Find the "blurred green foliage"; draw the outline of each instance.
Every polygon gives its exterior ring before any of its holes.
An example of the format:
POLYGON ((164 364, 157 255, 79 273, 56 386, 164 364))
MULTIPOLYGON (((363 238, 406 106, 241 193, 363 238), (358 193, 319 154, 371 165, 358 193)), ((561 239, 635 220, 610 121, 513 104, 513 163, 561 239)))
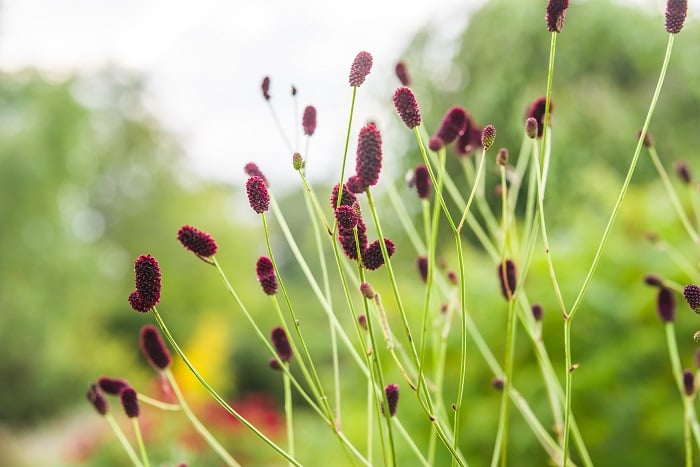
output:
MULTIPOLYGON (((161 311, 175 335, 201 357, 224 394, 258 416, 279 440, 280 375, 268 370, 264 351, 213 270, 181 249, 174 236, 181 224, 192 224, 213 234, 220 246, 219 259, 263 330, 278 324, 267 297, 261 294, 254 275, 255 259, 264 252, 258 219, 251 215, 240 190, 199 180, 187 173, 178 144, 144 109, 140 79, 110 68, 98 76, 54 79, 30 71, 0 76, 0 211, 4 220, 0 233, 0 343, 0 465, 18 465, 2 432, 12 430, 31 435, 51 422, 81 414, 85 427, 60 454, 73 453, 55 464, 120 465, 125 459, 114 439, 92 439, 88 434, 97 418, 83 398, 89 384, 102 374, 128 378, 138 389, 153 390, 158 384, 138 353, 137 330, 152 318, 131 311, 125 299, 133 287, 132 261, 147 251, 159 259, 164 277, 161 311)), ((574 411, 594 461, 600 465, 677 465, 682 461, 682 405, 670 372, 663 328, 654 311, 655 292, 642 284, 644 273, 653 272, 683 284, 699 278, 683 271, 673 254, 698 265, 697 248, 686 237, 645 153, 639 169, 573 331, 574 360, 582 366, 575 372, 574 411), (645 236, 653 230, 663 241, 654 245, 645 236)), ((553 154, 547 205, 553 255, 565 300, 570 304, 578 291, 629 163, 662 60, 666 38, 661 17, 601 0, 572 5, 558 40, 554 82, 553 154)), ((405 54, 427 128, 432 131, 450 105, 464 105, 482 126, 490 122, 498 128, 496 147, 506 146, 514 159, 521 141, 525 107, 544 93, 550 36, 545 30, 541 3, 496 0, 472 16, 450 64, 435 72, 433 30, 421 31, 405 54)), ((677 38, 666 84, 651 127, 666 168, 677 158, 689 159, 691 168, 700 169, 692 159, 700 145, 698 134, 700 30, 690 23, 677 38)), ((482 466, 490 457, 496 430, 500 395, 491 388, 492 375, 470 341, 468 382, 461 443, 469 461, 482 466)), ((332 386, 327 321, 287 248, 276 223, 270 215, 272 239, 293 304, 304 304, 296 309, 327 388, 332 386)), ((502 358, 506 307, 498 291, 494 266, 475 243, 467 250, 468 307, 497 357, 502 358)), ((556 369, 563 379, 563 332, 544 258, 537 255, 526 285, 529 295, 545 307, 543 335, 556 369)), ((419 323, 423 294, 412 251, 391 207, 383 200, 380 210, 387 235, 399 244, 394 260, 412 323, 419 323)), ((150 451, 156 460, 196 459, 204 466, 216 462, 210 452, 199 453, 182 433, 182 416, 153 414, 150 451)), ((329 429, 300 402, 296 420, 300 457, 313 466, 344 455, 329 429)), ((251 435, 238 429, 198 398, 190 386, 198 410, 245 465, 278 462, 251 435)), ((363 446, 366 382, 348 356, 343 355, 343 432, 363 446)), ((517 344, 515 382, 548 429, 552 422, 533 351, 521 333, 517 344)), ((545 465, 547 458, 517 412, 513 411, 510 458, 514 465, 545 465)), ((320 270, 301 196, 297 191, 279 201, 314 272, 320 270)), ((423 447, 428 439, 424 414, 395 368, 386 377, 403 385, 399 410, 404 424, 423 447)), ((681 305, 676 326, 684 366, 691 367, 697 318, 681 305)), ((392 326, 401 329, 384 271, 368 276, 375 288, 382 292, 392 326)), ((459 363, 459 336, 455 324, 450 340, 447 369, 454 375, 459 363)), ((420 159, 415 148, 406 155, 384 161, 390 171, 397 166, 413 167, 420 159)), ((450 268, 456 268, 451 238, 446 234, 439 250, 450 268)), ((412 453, 399 441, 400 465, 413 465, 412 453)), ((419 205, 406 187, 398 187, 415 214, 419 205)), ((684 203, 698 194, 677 184, 684 203)), ((493 193, 496 170, 490 163, 487 187, 493 193)), ((445 394, 456 394, 456 378, 448 378, 445 394)), ((339 312, 340 321, 351 330, 350 317, 339 312)), ((416 147, 403 127, 406 137, 406 148, 416 147)), ((318 197, 325 203, 327 188, 320 188, 318 197)), ((334 299, 343 304, 343 296, 334 289, 334 299)), ((448 462, 442 451, 436 466, 448 462)))

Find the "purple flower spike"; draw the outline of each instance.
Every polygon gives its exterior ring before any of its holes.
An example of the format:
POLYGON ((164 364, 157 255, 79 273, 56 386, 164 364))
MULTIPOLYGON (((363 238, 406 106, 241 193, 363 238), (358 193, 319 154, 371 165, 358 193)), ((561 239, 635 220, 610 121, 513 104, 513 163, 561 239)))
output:
POLYGON ((516 288, 517 276, 516 266, 512 260, 508 259, 503 263, 498 265, 497 273, 500 281, 501 289, 503 296, 508 300, 512 300, 514 297, 514 293, 516 288))
POLYGON ((269 101, 271 96, 270 96, 269 92, 270 82, 270 78, 266 75, 263 79, 261 86, 262 93, 265 100, 269 101))
POLYGON ((138 397, 136 392, 132 387, 127 387, 122 390, 120 394, 121 403, 128 418, 135 418, 139 416, 140 410, 138 401, 138 397))
POLYGON ((560 33, 562 29, 564 22, 566 10, 569 8, 569 0, 549 0, 546 7, 546 13, 545 18, 548 31, 560 33))
POLYGON ((409 86, 411 81, 405 62, 399 61, 395 67, 395 72, 397 77, 403 86, 409 86))
POLYGON ((108 404, 105 397, 100 389, 96 384, 92 384, 86 395, 89 401, 100 415, 106 415, 108 411, 108 404))
POLYGON ((419 256, 417 259, 416 263, 419 273, 420 276, 423 282, 427 282, 428 274, 428 258, 425 256, 419 256))
POLYGON ((396 414, 397 406, 399 398, 399 389, 398 385, 394 384, 390 384, 385 387, 385 391, 388 407, 388 412, 390 418, 396 414))
POLYGON ((290 361, 293 355, 293 352, 285 330, 281 327, 277 327, 272 330, 271 339, 280 360, 284 362, 290 361))
POLYGON ((305 135, 311 136, 314 134, 316 127, 316 110, 314 106, 307 106, 304 111, 302 122, 303 129, 305 135))
POLYGON ((416 167, 414 177, 416 190, 420 199, 429 199, 431 192, 431 181, 428 169, 425 165, 421 164, 416 167))
POLYGON ((135 291, 130 294, 129 301, 133 309, 140 312, 146 312, 156 305, 160 301, 161 285, 161 276, 158 263, 155 258, 150 255, 143 255, 138 257, 135 261, 134 269, 135 273, 135 291))
POLYGON ((140 332, 140 346, 144 355, 150 364, 157 370, 163 370, 170 366, 171 360, 171 356, 163 340, 157 327, 150 325, 144 325, 140 332))
POLYGON ((186 249, 201 257, 206 258, 213 256, 216 252, 218 247, 214 239, 209 234, 194 227, 187 225, 180 228, 177 235, 180 242, 186 249))
MULTIPOLYGON (((340 201, 340 205, 353 206, 357 201, 357 199, 353 193, 349 191, 345 184, 342 191, 342 197, 340 201)), ((338 205, 339 186, 340 185, 336 184, 333 189, 331 194, 330 201, 331 208, 335 210, 338 205)))
POLYGON ((118 395, 124 388, 129 387, 128 382, 122 379, 105 377, 100 377, 97 382, 97 384, 101 390, 105 393, 113 395, 118 395))
POLYGON ((260 283, 263 290, 267 295, 276 295, 278 284, 273 264, 270 258, 262 255, 258 260, 256 264, 256 270, 257 278, 260 283))
MULTIPOLYGON (((534 118, 537 123, 537 137, 542 137, 544 128, 544 118, 546 102, 546 97, 541 97, 532 102, 528 109, 527 108, 526 118, 534 118)), ((551 120, 553 109, 553 104, 550 99, 549 108, 549 122, 551 125, 551 120)))
POLYGON ((465 124, 465 128, 462 134, 458 137, 455 148, 455 152, 457 156, 465 156, 470 154, 481 147, 481 129, 478 127, 469 113, 467 113, 467 119, 465 124))
MULTIPOLYGON (((366 269, 371 270, 376 270, 384 264, 384 258, 381 250, 381 246, 378 240, 374 240, 362 253, 362 260, 366 269)), ((384 240, 387 251, 389 257, 391 257, 395 251, 395 244, 390 240, 385 238, 384 240)))
POLYGON ((376 185, 382 166, 382 143, 381 134, 374 124, 368 124, 360 130, 358 137, 358 145, 356 154, 356 175, 365 187, 376 185))
POLYGON ((459 136, 464 133, 468 118, 466 110, 463 107, 455 106, 447 111, 435 136, 441 139, 444 145, 448 145, 454 141, 459 136))
POLYGON ((680 32, 684 24, 687 13, 687 0, 668 0, 667 3, 665 15, 665 26, 668 33, 676 34, 680 32))
POLYGON ((251 176, 246 183, 246 189, 250 206, 256 213, 260 214, 269 210, 269 196, 266 184, 262 178, 258 176, 251 176))
POLYGON ((357 212, 354 207, 348 206, 341 206, 335 210, 335 216, 337 221, 340 228, 349 230, 353 228, 358 225, 360 218, 357 212))
POLYGON ((694 375, 692 371, 688 369, 684 369, 682 376, 683 384, 685 394, 690 397, 694 395, 695 391, 695 384, 694 375))
POLYGON ((403 122, 409 129, 413 129, 421 124, 421 115, 414 93, 407 87, 400 87, 395 92, 393 98, 394 107, 403 122))
POLYGON ((661 320, 665 323, 674 321, 676 308, 673 292, 669 288, 661 286, 659 289, 657 297, 657 313, 661 320))
POLYGON ((694 284, 689 284, 684 287, 684 291, 683 293, 687 303, 694 312, 700 313, 700 287, 694 284))
POLYGON ((358 87, 361 86, 370 72, 372 67, 373 61, 372 55, 365 51, 361 51, 356 56, 352 64, 349 79, 349 84, 354 87, 358 87))
POLYGON ((531 309, 532 315, 535 321, 539 322, 542 321, 543 315, 543 309, 541 305, 539 304, 533 304, 531 309))
POLYGON ((259 168, 256 163, 250 162, 244 166, 244 172, 250 177, 257 176, 263 179, 265 185, 269 187, 269 183, 268 181, 259 168))

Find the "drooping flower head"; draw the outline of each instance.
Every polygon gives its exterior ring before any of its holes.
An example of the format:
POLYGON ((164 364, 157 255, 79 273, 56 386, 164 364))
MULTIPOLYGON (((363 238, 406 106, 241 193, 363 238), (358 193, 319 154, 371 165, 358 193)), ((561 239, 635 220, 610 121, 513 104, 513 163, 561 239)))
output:
POLYGON ((375 292, 373 288, 369 283, 365 282, 364 282, 360 284, 360 290, 363 297, 370 300, 375 298, 376 293, 375 292))
POLYGON ((405 62, 399 61, 395 67, 395 72, 397 77, 403 86, 410 86, 410 76, 407 69, 405 62))
POLYGON ((668 0, 665 13, 665 27, 668 33, 676 34, 680 32, 684 24, 687 13, 687 0, 668 0))
POLYGON ((260 214, 269 210, 269 196, 266 184, 262 178, 258 176, 251 176, 246 183, 246 190, 250 206, 256 213, 260 214))
POLYGON ((656 287, 660 287, 664 285, 662 279, 658 276, 653 274, 649 274, 644 277, 644 283, 650 286, 656 287))
POLYGON ((269 101, 270 97, 271 97, 269 93, 270 84, 270 80, 269 76, 265 76, 262 81, 261 86, 262 93, 265 100, 269 101))
POLYGON ((385 393, 387 401, 388 407, 388 414, 390 418, 396 414, 397 406, 399 398, 399 389, 398 385, 394 384, 390 384, 385 387, 385 393))
POLYGON ((349 81, 350 86, 357 87, 363 84, 364 81, 371 70, 373 62, 372 56, 369 52, 361 51, 356 56, 351 66, 349 81))
POLYGON ((188 250, 201 257, 206 258, 213 256, 217 251, 218 246, 213 238, 209 234, 192 226, 186 225, 179 229, 177 236, 181 244, 188 250))
MULTIPOLYGON (((527 110, 526 114, 526 118, 534 118, 537 123, 537 137, 542 137, 544 129, 544 119, 546 103, 546 97, 540 97, 531 103, 527 110)), ((549 106, 549 122, 551 126, 551 124, 553 109, 553 104, 550 99, 549 106)))
POLYGON ((160 301, 161 285, 161 276, 158 263, 155 258, 150 255, 141 255, 135 261, 134 269, 135 273, 135 289, 129 296, 129 301, 133 309, 140 312, 147 312, 160 301))
POLYGON ((421 114, 414 94, 410 88, 406 87, 400 87, 395 92, 393 98, 394 107, 403 122, 409 129, 413 129, 421 124, 421 114))
POLYGON ((499 264, 497 271, 503 296, 508 300, 513 299, 516 286, 517 274, 515 263, 511 259, 506 259, 503 263, 499 264))
POLYGON ((256 269, 257 278, 265 294, 270 295, 276 295, 278 284, 273 264, 270 258, 266 256, 262 256, 257 260, 256 269))
POLYGON ((103 416, 107 414, 108 410, 108 404, 104 395, 100 389, 96 384, 92 384, 89 389, 86 395, 87 399, 93 406, 98 413, 103 416))
POLYGON ((566 11, 569 6, 569 0, 549 0, 546 7, 546 14, 545 16, 547 28, 549 32, 561 32, 564 22, 566 11))
POLYGON ((482 131, 474 121, 471 115, 467 111, 467 117, 463 133, 458 138, 455 147, 455 152, 457 156, 465 156, 470 154, 481 147, 481 133, 482 131))
POLYGON ((686 301, 691 309, 696 313, 700 313, 700 287, 694 284, 689 284, 684 287, 683 295, 686 301))
POLYGON ((377 184, 382 165, 382 140, 380 132, 374 124, 370 123, 361 129, 358 136, 358 143, 356 155, 356 174, 363 185, 367 187, 377 184))
POLYGON ((284 328, 280 327, 277 327, 272 330, 271 335, 271 340, 280 360, 283 362, 289 362, 293 356, 293 352, 291 346, 284 328))
POLYGON ((676 309, 675 300, 673 293, 669 288, 663 286, 659 288, 657 296, 657 311, 658 315, 663 322, 671 322, 675 320, 675 313, 676 309))
POLYGON ((269 182, 256 164, 252 162, 248 162, 244 167, 244 172, 250 177, 257 176, 263 179, 265 185, 269 187, 269 182))
POLYGON ((121 403, 128 418, 135 418, 139 416, 140 410, 137 393, 133 388, 127 387, 122 390, 120 394, 121 403))
POLYGON ((302 121, 303 130, 305 135, 311 136, 314 134, 316 127, 316 110, 314 106, 307 106, 304 111, 302 121))
POLYGON ((150 325, 144 325, 140 332, 140 347, 144 355, 150 364, 157 370, 163 370, 170 366, 171 360, 171 356, 163 340, 157 327, 150 325))
POLYGON ((427 168, 424 164, 420 164, 415 168, 414 177, 414 181, 417 193, 420 199, 427 199, 430 197, 432 184, 430 177, 429 172, 427 168))
POLYGON ((98 378, 97 384, 101 390, 105 393, 113 395, 118 395, 124 388, 129 387, 128 382, 122 379, 117 378, 103 377, 98 378))
POLYGON ((466 110, 463 107, 455 106, 448 110, 443 119, 439 128, 434 136, 440 140, 443 145, 449 145, 459 136, 464 133, 468 118, 466 110))

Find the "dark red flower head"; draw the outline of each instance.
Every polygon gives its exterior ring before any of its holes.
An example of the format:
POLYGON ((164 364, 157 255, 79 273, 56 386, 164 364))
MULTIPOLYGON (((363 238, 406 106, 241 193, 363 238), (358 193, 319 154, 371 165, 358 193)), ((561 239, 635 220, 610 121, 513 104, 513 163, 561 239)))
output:
MULTIPOLYGON (((340 205, 352 206, 358 201, 355 195, 346 188, 348 187, 344 185, 342 192, 342 196, 340 201, 340 205)), ((330 201, 331 208, 335 210, 338 206, 339 184, 336 184, 333 189, 331 194, 330 201)))
MULTIPOLYGON (((366 269, 371 270, 376 270, 384 264, 384 258, 381 250, 381 246, 378 240, 374 240, 362 253, 362 261, 366 269)), ((390 240, 385 238, 384 241, 388 256, 391 257, 395 251, 395 244, 390 240)))
POLYGON ((106 377, 100 377, 97 382, 97 384, 101 390, 105 393, 113 395, 118 395, 124 388, 129 387, 128 382, 122 379, 106 377))
POLYGON ((291 346, 284 328, 280 327, 277 327, 272 330, 271 335, 271 340, 280 360, 284 362, 290 361, 293 355, 293 352, 291 346))
POLYGON ((410 86, 411 79, 406 66, 405 62, 399 61, 395 67, 395 72, 397 77, 403 86, 410 86))
POLYGON ((262 81, 261 88, 264 99, 269 101, 270 97, 269 91, 270 83, 270 78, 267 76, 265 76, 262 81))
POLYGON ((348 178, 345 185, 350 192, 354 194, 359 194, 364 193, 367 187, 364 182, 358 175, 353 175, 348 178))
POLYGON ((693 372, 686 368, 683 372, 682 377, 683 385, 685 394, 690 397, 695 393, 695 380, 693 372))
POLYGON ((482 135, 481 139, 482 147, 486 150, 490 149, 491 145, 495 142, 496 132, 496 128, 492 125, 487 125, 482 131, 482 135))
POLYGON ((155 258, 150 255, 143 255, 138 257, 135 261, 134 269, 135 273, 135 291, 130 294, 129 301, 133 309, 140 312, 147 312, 159 302, 161 290, 161 276, 158 263, 155 258))
POLYGON ((440 137, 436 136, 432 136, 429 140, 428 146, 431 151, 436 152, 443 148, 445 145, 443 141, 440 137))
POLYGON ((398 385, 394 384, 390 384, 385 387, 385 391, 388 407, 388 411, 389 417, 396 415, 397 406, 399 398, 399 389, 398 385))
POLYGON ((377 184, 382 165, 382 143, 381 134, 374 124, 368 124, 360 130, 358 137, 358 143, 356 155, 356 174, 364 186, 369 187, 377 184))
POLYGON ((428 169, 424 164, 419 164, 415 169, 414 177, 414 181, 417 192, 420 199, 429 199, 431 192, 431 181, 428 169))
POLYGON ((369 283, 365 282, 364 282, 360 284, 360 290, 363 297, 370 300, 375 298, 376 293, 375 292, 373 288, 369 283))
POLYGON ((669 288, 663 286, 659 288, 657 296, 657 311, 658 315, 663 322, 671 322, 675 320, 675 313, 676 309, 675 300, 673 293, 669 288))
MULTIPOLYGON (((653 135, 648 131, 647 131, 644 136, 643 142, 643 146, 647 148, 653 147, 655 145, 655 141, 653 135)), ((642 129, 637 130, 637 139, 641 138, 642 133, 642 129)))
POLYGON ((89 389, 86 395, 89 401, 100 415, 105 415, 108 411, 108 404, 104 395, 100 389, 96 384, 92 384, 89 389))
POLYGON ((499 264, 497 272, 499 279, 503 296, 508 300, 514 299, 514 293, 516 288, 517 274, 515 263, 511 260, 507 258, 503 263, 499 264))
POLYGON ((528 138, 533 139, 538 136, 539 128, 537 119, 533 117, 527 117, 525 124, 525 131, 528 138))
POLYGON ((531 308, 532 315, 534 319, 534 320, 538 322, 542 320, 543 316, 543 309, 541 305, 539 304, 533 304, 531 308))
POLYGON ((468 118, 466 110, 463 107, 455 106, 448 110, 444 117, 438 130, 434 136, 438 137, 443 143, 443 145, 448 145, 454 141, 459 136, 464 133, 468 118))
MULTIPOLYGON (((526 118, 534 118, 537 123, 537 137, 542 137, 544 129, 544 120, 546 101, 546 97, 541 97, 532 102, 528 109, 527 108, 526 118)), ((551 118, 553 110, 553 104, 550 99, 549 108, 549 122, 551 125, 551 118)))
POLYGON ((251 176, 246 183, 246 189, 250 206, 256 213, 260 214, 269 210, 269 196, 266 184, 262 178, 258 176, 251 176))
POLYGON ((413 129, 421 124, 421 114, 414 93, 407 87, 400 87, 395 92, 393 98, 394 107, 403 122, 409 129, 413 129))
POLYGON ((136 392, 132 387, 127 387, 122 390, 120 394, 121 403, 128 418, 135 418, 139 416, 140 410, 138 401, 138 397, 136 392))
POLYGON ((259 168, 256 163, 250 162, 244 166, 244 172, 250 177, 257 176, 263 179, 265 185, 269 187, 269 183, 268 181, 259 168))
POLYGON ((355 207, 347 206, 339 206, 335 211, 335 216, 337 221, 340 228, 347 229, 352 229, 357 226, 360 220, 360 216, 358 212, 355 207))
POLYGON ((294 170, 298 171, 304 168, 304 161, 300 153, 296 152, 293 155, 292 159, 293 165, 294 170))
POLYGON ((564 22, 566 10, 568 9, 569 4, 569 0, 549 0, 546 7, 546 13, 545 18, 548 31, 560 33, 562 29, 564 22))
POLYGON ((663 286, 663 281, 659 276, 651 274, 649 274, 644 277, 644 283, 650 286, 656 287, 660 287, 663 286))
POLYGON ((214 239, 207 233, 188 225, 185 225, 179 229, 177 236, 181 244, 188 250, 203 258, 207 258, 213 256, 217 251, 217 245, 214 239))
POLYGON ((303 130, 305 135, 311 136, 314 134, 316 127, 316 110, 314 106, 307 106, 304 111, 302 121, 303 130))
POLYGON ((417 269, 418 267, 419 274, 423 282, 427 282, 428 274, 428 258, 425 256, 419 256, 416 261, 417 269))
POLYGON ((690 308, 697 313, 700 313, 700 287, 694 284, 689 284, 684 287, 684 297, 690 308))
POLYGON ((465 124, 465 128, 462 134, 458 137, 455 148, 455 153, 459 156, 463 156, 471 154, 476 150, 481 147, 481 129, 477 126, 472 117, 468 112, 467 115, 467 119, 465 124))
POLYGON ((361 51, 356 56, 352 64, 349 79, 349 84, 354 87, 358 87, 363 84, 366 77, 370 72, 372 67, 373 61, 372 55, 365 51, 361 51))
POLYGON ((273 264, 270 258, 262 255, 257 261, 256 266, 256 270, 257 278, 260 283, 263 290, 267 295, 276 295, 278 284, 273 264))
POLYGON ((171 356, 162 338, 158 329, 152 325, 144 325, 140 332, 140 346, 143 353, 146 358, 151 365, 158 370, 164 370, 171 364, 171 356))
MULTIPOLYGON (((339 225, 338 232, 338 239, 342 247, 344 252, 349 259, 356 260, 358 257, 358 245, 356 244, 354 230, 352 229, 346 229, 339 225)), ((368 239, 366 233, 366 226, 360 214, 356 228, 360 254, 364 256, 364 252, 367 248, 368 239)))
POLYGON ((692 176, 689 168, 687 164, 683 161, 679 161, 674 164, 674 169, 679 178, 684 184, 689 185, 692 180, 692 176))
POLYGON ((665 25, 667 32, 675 34, 680 32, 684 24, 687 13, 687 0, 668 0, 667 3, 665 15, 665 25))

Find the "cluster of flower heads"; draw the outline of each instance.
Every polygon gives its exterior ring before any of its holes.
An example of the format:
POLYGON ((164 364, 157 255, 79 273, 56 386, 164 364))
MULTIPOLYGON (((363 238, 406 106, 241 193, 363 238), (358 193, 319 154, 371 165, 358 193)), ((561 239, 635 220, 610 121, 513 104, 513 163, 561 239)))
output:
MULTIPOLYGON (((358 254, 365 268, 371 270, 377 269, 385 263, 381 245, 378 239, 369 244, 366 232, 367 228, 362 217, 359 203, 355 195, 348 189, 347 184, 343 187, 341 196, 339 185, 335 185, 331 194, 330 203, 335 212, 338 228, 338 239, 347 257, 353 260, 358 260, 358 254)), ((384 238, 384 244, 390 258, 395 251, 395 245, 391 240, 384 238)))

